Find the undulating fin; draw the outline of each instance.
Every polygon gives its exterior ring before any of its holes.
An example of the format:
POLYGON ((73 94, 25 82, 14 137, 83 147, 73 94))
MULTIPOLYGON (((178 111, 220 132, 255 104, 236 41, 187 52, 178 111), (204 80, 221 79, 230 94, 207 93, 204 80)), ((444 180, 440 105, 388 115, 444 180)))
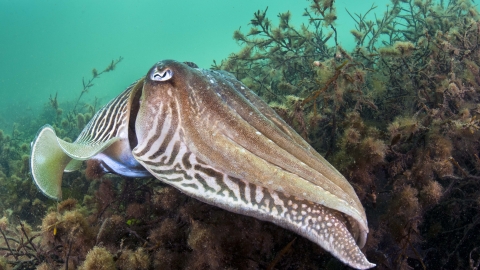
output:
POLYGON ((57 142, 57 138, 54 131, 50 125, 45 125, 38 133, 32 144, 31 158, 30 161, 31 172, 35 183, 40 190, 46 195, 51 198, 59 200, 62 195, 61 186, 63 171, 72 158, 65 154, 57 142))
POLYGON ((81 164, 81 160, 86 160, 97 154, 105 149, 119 139, 113 138, 105 142, 92 145, 69 143, 57 137, 53 128, 49 125, 45 125, 38 133, 32 144, 31 158, 30 161, 31 170, 34 181, 38 188, 46 195, 51 198, 59 200, 62 198, 61 184, 64 171, 71 171, 79 168, 81 164))
POLYGON ((134 159, 131 153, 129 133, 133 133, 129 125, 131 112, 136 110, 138 105, 135 99, 135 93, 139 93, 143 84, 143 78, 132 84, 124 91, 99 110, 92 118, 73 143, 67 142, 57 137, 53 128, 47 124, 40 130, 32 144, 32 151, 30 163, 34 181, 41 191, 51 198, 61 200, 61 185, 63 172, 69 172, 77 170, 82 166, 82 161, 90 159, 94 157, 100 161, 104 172, 118 173, 130 176, 144 176, 149 175, 134 159))
POLYGON ((83 162, 82 160, 78 160, 72 159, 67 165, 65 169, 64 168, 64 172, 71 172, 79 170, 81 167, 83 162))
MULTIPOLYGON (((366 269, 376 266, 369 262, 356 244, 357 240, 350 231, 357 226, 356 221, 350 216, 324 206, 283 193, 271 190, 225 174, 200 161, 193 153, 189 151, 183 142, 174 139, 179 137, 174 135, 165 152, 155 157, 152 155, 136 156, 141 163, 158 179, 177 188, 188 195, 206 203, 218 206, 232 212, 254 217, 261 220, 266 220, 293 231, 305 237, 318 244, 346 264, 357 269, 366 269)), ((146 149, 136 149, 133 153, 137 153, 146 149)))
MULTIPOLYGON (((99 153, 103 151, 115 142, 121 139, 117 137, 112 137, 105 141, 92 143, 70 143, 60 139, 57 137, 58 144, 67 155, 73 159, 80 161, 89 159, 99 153)), ((78 162, 68 164, 70 169, 76 167, 78 168, 78 162)))

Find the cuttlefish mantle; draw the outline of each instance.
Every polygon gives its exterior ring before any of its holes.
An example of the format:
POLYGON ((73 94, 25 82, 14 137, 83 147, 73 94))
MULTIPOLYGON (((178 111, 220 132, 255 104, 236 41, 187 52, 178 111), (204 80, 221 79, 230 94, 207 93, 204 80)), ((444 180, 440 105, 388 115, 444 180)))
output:
POLYGON ((171 60, 157 62, 148 72, 146 76, 133 84, 99 111, 73 143, 68 143, 57 138, 53 129, 48 126, 41 129, 32 145, 31 165, 33 178, 38 187, 49 197, 60 199, 63 172, 77 169, 81 160, 97 160, 103 171, 133 177, 154 177, 197 199, 233 212, 272 222, 297 233, 316 243, 346 264, 358 269, 366 269, 376 266, 369 262, 360 249, 364 246, 368 232, 368 227, 364 209, 352 187, 344 177, 293 130, 263 101, 229 73, 201 69, 189 62, 183 63, 171 60))

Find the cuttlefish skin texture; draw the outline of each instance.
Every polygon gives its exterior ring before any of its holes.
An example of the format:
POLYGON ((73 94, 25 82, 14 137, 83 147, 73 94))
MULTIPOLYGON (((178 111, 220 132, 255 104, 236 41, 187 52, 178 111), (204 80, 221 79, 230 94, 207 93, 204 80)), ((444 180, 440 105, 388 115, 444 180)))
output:
POLYGON ((96 114, 75 142, 68 143, 56 137, 54 130, 48 126, 42 128, 32 144, 31 166, 34 180, 38 187, 48 196, 59 199, 61 195, 61 172, 78 168, 80 160, 96 160, 102 171, 128 176, 147 177, 151 175, 197 199, 233 212, 272 222, 297 233, 318 244, 346 264, 359 269, 367 269, 375 266, 366 259, 360 248, 364 246, 368 232, 368 227, 364 209, 349 182, 290 127, 263 101, 229 73, 199 69, 195 64, 166 60, 157 63, 150 69, 145 77, 133 84, 96 114))
POLYGON ((168 60, 157 63, 146 75, 135 125, 138 144, 133 150, 133 156, 155 177, 206 203, 212 204, 233 212, 269 221, 294 231, 317 243, 348 265, 361 269, 373 267, 367 260, 357 244, 364 246, 368 228, 364 210, 353 189, 345 178, 317 153, 266 104, 230 74, 194 68, 179 62, 168 60))

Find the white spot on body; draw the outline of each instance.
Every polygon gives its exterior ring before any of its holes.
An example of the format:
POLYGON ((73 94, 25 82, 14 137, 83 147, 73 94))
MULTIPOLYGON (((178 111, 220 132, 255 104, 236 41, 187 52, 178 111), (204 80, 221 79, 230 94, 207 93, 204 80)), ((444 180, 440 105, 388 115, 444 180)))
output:
POLYGON ((276 207, 273 207, 271 211, 271 215, 272 213, 275 217, 276 216, 279 214, 276 207))
POLYGON ((310 221, 312 217, 311 216, 307 216, 305 220, 305 224, 309 225, 310 223, 310 221))
POLYGON ((271 210, 267 207, 270 205, 270 199, 266 198, 268 199, 265 199, 264 203, 261 207, 266 211, 264 212, 268 212, 271 210))
POLYGON ((256 194, 255 199, 257 203, 260 203, 263 198, 264 195, 263 192, 262 188, 260 186, 256 186, 256 194))

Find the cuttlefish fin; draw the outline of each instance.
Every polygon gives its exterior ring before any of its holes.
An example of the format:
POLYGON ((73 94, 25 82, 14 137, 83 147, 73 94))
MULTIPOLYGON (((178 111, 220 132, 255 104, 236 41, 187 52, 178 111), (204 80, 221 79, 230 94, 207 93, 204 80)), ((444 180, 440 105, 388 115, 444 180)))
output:
POLYGON ((67 165, 64 170, 64 172, 71 172, 76 171, 80 169, 83 163, 83 160, 81 160, 71 159, 69 163, 67 165))
POLYGON ((83 160, 86 160, 105 150, 106 148, 119 139, 115 137, 103 142, 99 142, 92 144, 69 143, 57 137, 53 128, 49 125, 45 125, 40 130, 32 143, 32 147, 30 163, 33 180, 39 189, 46 195, 51 198, 58 200, 62 199, 62 192, 61 188, 63 172, 68 172, 76 170, 80 168, 83 160))

